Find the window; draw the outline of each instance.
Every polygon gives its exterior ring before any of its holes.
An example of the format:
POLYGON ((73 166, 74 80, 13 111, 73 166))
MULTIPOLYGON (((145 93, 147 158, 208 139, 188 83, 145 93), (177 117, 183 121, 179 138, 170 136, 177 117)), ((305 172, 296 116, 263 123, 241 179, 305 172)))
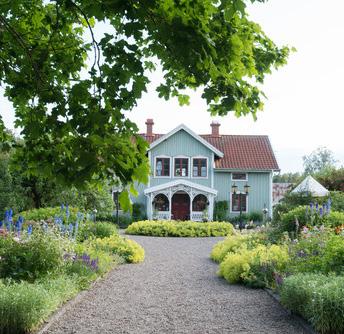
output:
POLYGON ((170 158, 161 158, 157 157, 156 159, 155 170, 155 176, 159 176, 168 177, 170 176, 170 158))
POLYGON ((159 211, 169 211, 169 201, 166 195, 162 194, 157 194, 159 195, 156 195, 153 201, 153 204, 154 210, 159 211))
POLYGON ((194 158, 193 161, 193 177, 207 177, 207 159, 205 158, 194 158))
POLYGON ((242 212, 247 212, 247 195, 243 193, 242 194, 238 193, 234 194, 232 192, 232 202, 231 211, 234 212, 240 212, 240 203, 241 205, 242 212))
POLYGON ((200 194, 195 197, 192 203, 192 210, 198 212, 202 212, 207 208, 208 202, 208 201, 205 195, 200 194))
POLYGON ((232 180, 235 181, 247 181, 247 173, 232 173, 232 180))
POLYGON ((189 159, 187 158, 175 158, 174 161, 174 167, 175 173, 174 171, 174 176, 184 177, 188 177, 189 159))

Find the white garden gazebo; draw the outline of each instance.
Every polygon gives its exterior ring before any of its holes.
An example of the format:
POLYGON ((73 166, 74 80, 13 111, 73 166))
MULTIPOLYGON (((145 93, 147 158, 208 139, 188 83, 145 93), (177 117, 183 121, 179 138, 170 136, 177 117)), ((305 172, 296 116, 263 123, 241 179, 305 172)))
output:
POLYGON ((323 197, 328 195, 329 191, 311 176, 309 175, 294 189, 293 189, 291 193, 308 193, 316 197, 323 197))

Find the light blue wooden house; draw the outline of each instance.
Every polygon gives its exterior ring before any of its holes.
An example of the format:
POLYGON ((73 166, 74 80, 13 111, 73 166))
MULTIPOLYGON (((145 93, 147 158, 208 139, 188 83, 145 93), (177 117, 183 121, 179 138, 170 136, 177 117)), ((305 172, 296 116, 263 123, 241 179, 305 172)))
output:
POLYGON ((150 144, 148 155, 151 167, 151 172, 148 185, 138 187, 139 196, 132 200, 145 205, 148 219, 170 219, 202 221, 205 217, 212 221, 215 201, 228 201, 228 217, 240 214, 240 206, 243 213, 248 213, 268 209, 268 215, 272 215, 272 181, 273 173, 279 170, 268 136, 220 135, 220 124, 216 122, 211 123, 211 134, 198 135, 186 126, 182 124, 166 134, 153 134, 153 127, 154 123, 152 119, 146 119, 147 131, 142 135, 150 144), (248 185, 250 190, 247 195, 246 190, 248 185))

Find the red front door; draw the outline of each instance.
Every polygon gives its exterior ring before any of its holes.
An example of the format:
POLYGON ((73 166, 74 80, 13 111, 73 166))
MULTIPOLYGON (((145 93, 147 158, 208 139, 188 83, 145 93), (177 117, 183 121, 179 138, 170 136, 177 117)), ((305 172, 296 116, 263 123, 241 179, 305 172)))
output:
POLYGON ((178 194, 178 193, 173 195, 172 200, 172 218, 175 220, 189 220, 190 218, 190 198, 188 194, 184 193, 178 194))

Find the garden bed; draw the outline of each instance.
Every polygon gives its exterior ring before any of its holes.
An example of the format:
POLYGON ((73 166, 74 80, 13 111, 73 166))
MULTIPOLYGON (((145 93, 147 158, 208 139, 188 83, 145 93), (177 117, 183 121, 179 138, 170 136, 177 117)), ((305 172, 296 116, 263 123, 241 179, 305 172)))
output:
POLYGON ((270 289, 279 295, 281 304, 294 314, 300 316, 311 324, 315 330, 323 334, 335 334, 344 333, 344 227, 343 223, 344 213, 331 210, 330 202, 320 205, 312 203, 308 206, 301 206, 284 213, 268 228, 247 235, 238 234, 229 236, 215 245, 211 253, 211 258, 219 264, 218 275, 231 283, 240 283, 255 288, 266 288, 270 289))
MULTIPOLYGON (((118 265, 124 263, 136 263, 144 260, 144 249, 134 241, 119 236, 117 230, 113 224, 89 221, 76 214, 74 223, 68 212, 60 212, 60 217, 52 217, 48 220, 24 222, 21 217, 13 224, 12 212, 6 212, 5 221, 1 224, 0 249, 0 333, 27 333, 36 329, 57 309, 64 303, 77 295, 80 291, 88 288, 90 284, 107 273, 118 265)), ((48 212, 57 210, 45 210, 48 212)))
POLYGON ((235 232, 231 223, 225 222, 204 222, 204 223, 188 221, 146 221, 142 221, 136 222, 130 225, 125 231, 127 234, 140 235, 152 236, 167 237, 215 237, 231 235, 235 232))

